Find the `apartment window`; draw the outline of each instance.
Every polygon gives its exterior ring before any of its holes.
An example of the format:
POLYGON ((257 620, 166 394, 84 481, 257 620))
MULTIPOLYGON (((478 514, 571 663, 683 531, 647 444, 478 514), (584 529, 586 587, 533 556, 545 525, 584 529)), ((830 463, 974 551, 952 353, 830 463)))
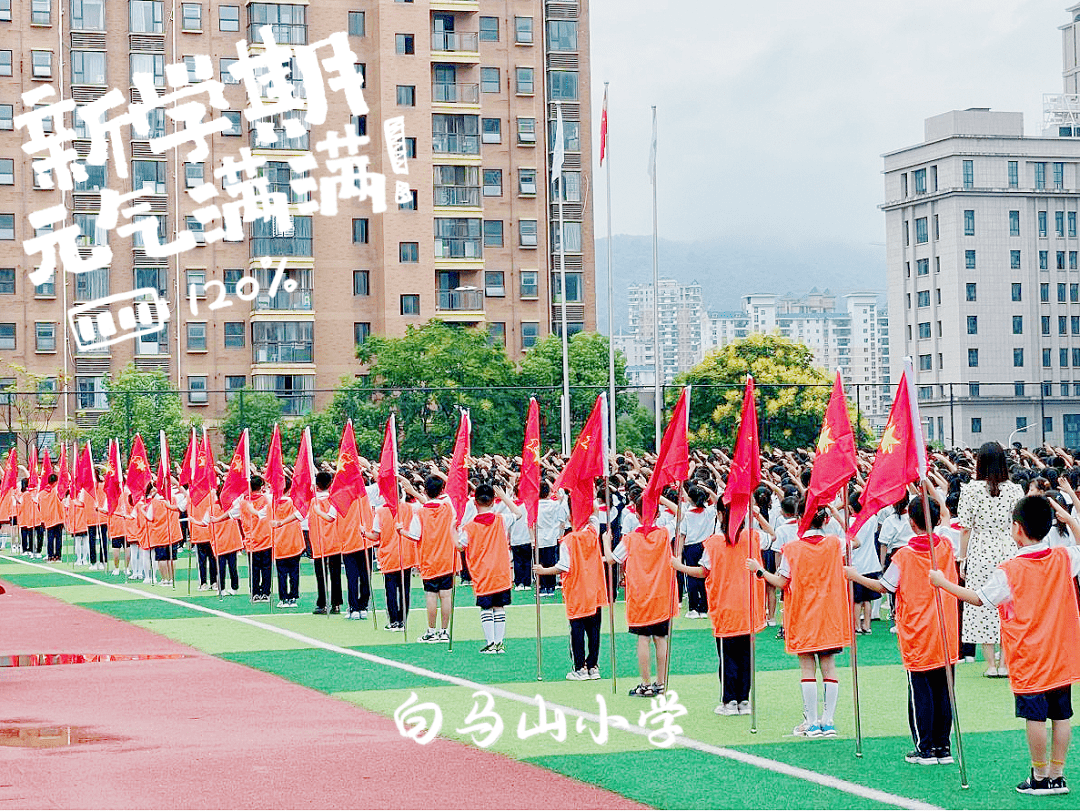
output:
POLYGON ((1024 348, 1013 348, 1013 366, 1019 368, 1024 366, 1024 348))
POLYGON ((504 243, 503 228, 503 220, 485 220, 483 224, 483 243, 485 247, 503 247, 504 243))
POLYGON ((14 129, 13 120, 13 105, 9 104, 0 104, 0 131, 7 130, 9 131, 14 129))
POLYGON ((903 223, 903 241, 905 247, 910 245, 910 234, 909 223, 906 219, 903 223))
POLYGON ((366 296, 370 295, 370 270, 353 270, 353 296, 366 296))
POLYGON ((208 403, 207 376, 203 375, 187 375, 188 389, 188 403, 191 405, 204 405, 208 403))
POLYGON ((14 185, 14 159, 0 159, 0 185, 14 185))
POLYGON ((36 79, 52 79, 52 51, 45 51, 35 50, 31 52, 32 56, 32 77, 36 79))
POLYGON ((548 75, 549 92, 551 100, 563 100, 574 101, 578 100, 578 73, 574 71, 551 71, 548 75))
POLYGON ((350 11, 348 14, 348 30, 349 36, 362 37, 366 36, 366 13, 362 11, 350 11))
POLYGON ((1014 382, 1014 396, 1019 397, 1025 396, 1025 391, 1026 387, 1024 382, 1014 382))
POLYGON ((1023 316, 1019 315, 1014 315, 1012 318, 1012 332, 1016 335, 1023 334, 1023 316))
POLYGON ((409 198, 407 201, 398 203, 398 209, 402 211, 407 210, 415 211, 418 207, 418 191, 414 189, 409 191, 409 198))
POLYGON ((963 180, 963 184, 964 188, 969 189, 974 187, 974 181, 973 160, 964 160, 962 164, 963 180))
POLYGON ((1066 283, 1057 283, 1057 299, 1060 304, 1066 302, 1066 283))
POLYGON ((1078 255, 1077 251, 1068 251, 1068 270, 1078 270, 1078 255))
POLYGON ((926 339, 932 337, 931 332, 931 326, 930 322, 920 322, 918 325, 918 334, 920 339, 926 339))
MULTIPOLYGON (((1080 334, 1080 316, 1070 316, 1070 333, 1075 336, 1080 334)), ((1080 364, 1073 364, 1079 366, 1080 364)))
POLYGON ((352 239, 353 243, 361 243, 365 244, 369 242, 369 218, 356 218, 352 220, 352 239))
POLYGON ((504 271, 486 271, 484 276, 485 280, 485 295, 492 297, 501 297, 505 296, 504 271))
POLYGON ((12 51, 8 50, 0 50, 0 76, 12 76, 12 51))
POLYGON ((926 169, 919 169, 914 171, 913 175, 915 191, 916 194, 926 194, 926 169))
POLYGON ((516 94, 521 95, 532 95, 534 92, 534 69, 530 67, 516 67, 516 94))
POLYGON ((933 237, 935 241, 940 239, 940 219, 939 215, 935 214, 933 218, 933 229, 934 237, 933 237))
POLYGON ((397 106, 415 107, 415 86, 398 85, 396 90, 397 106))
POLYGON ((197 32, 202 30, 202 5, 199 3, 182 3, 182 30, 185 31, 197 32))
POLYGON ((56 324, 49 322, 35 322, 35 351, 41 353, 50 353, 56 351, 56 324))
POLYGON ((1049 287, 1049 283, 1040 283, 1040 301, 1043 303, 1048 303, 1050 300, 1049 287))
POLYGON ((519 243, 521 247, 537 247, 538 243, 537 238, 537 220, 519 220, 519 243))
POLYGON ((240 21, 239 6, 219 6, 219 30, 223 32, 238 32, 240 29, 240 21))
POLYGON ((354 322, 354 345, 359 346, 366 342, 371 332, 371 326, 370 322, 354 322))
POLYGON ((1048 251, 1044 250, 1039 250, 1039 270, 1049 270, 1049 255, 1048 251))
POLYGON ((974 210, 965 210, 963 215, 964 221, 964 232, 965 236, 975 236, 975 214, 974 210))
POLYGON ((238 62, 238 58, 223 58, 219 58, 220 79, 223 84, 230 85, 239 84, 240 80, 234 76, 230 71, 230 67, 238 62))
POLYGON ((576 52, 578 48, 578 33, 576 21, 562 20, 548 20, 547 25, 548 50, 559 52, 576 52))
POLYGON ((538 287, 538 271, 531 270, 529 271, 520 271, 519 278, 520 289, 519 294, 521 299, 537 299, 539 294, 538 287))
POLYGON ((434 250, 436 259, 447 258, 480 258, 482 254, 482 227, 480 219, 464 218, 435 218, 434 223, 434 250))
POLYGON ((223 272, 223 282, 226 294, 230 296, 235 296, 238 282, 243 276, 243 271, 240 269, 225 269, 223 272))
POLYGON ((482 143, 489 144, 497 144, 501 143, 501 119, 497 118, 484 118, 481 120, 482 138, 482 143))
POLYGON ((193 295, 197 298, 205 298, 206 270, 187 270, 185 276, 185 291, 189 296, 193 295))
POLYGON ((308 216, 292 216, 292 229, 286 232, 280 229, 276 221, 263 219, 252 221, 252 227, 250 245, 252 256, 312 256, 312 218, 308 216))
POLYGON ((16 323, 0 323, 0 349, 5 350, 16 350, 16 323))
POLYGON ((1046 315, 1042 315, 1040 321, 1041 319, 1041 335, 1050 335, 1050 316, 1046 315))
POLYGON ((405 294, 400 296, 400 315, 420 315, 420 296, 416 294, 405 294))
POLYGON ((471 115, 432 114, 432 152, 439 154, 467 154, 476 155, 480 154, 479 116, 471 115))
POLYGON ((1069 350, 1065 348, 1061 348, 1059 351, 1059 366, 1066 369, 1069 365, 1069 350))
POLYGON ((185 182, 185 187, 189 189, 195 188, 203 184, 204 180, 204 164, 200 162, 196 163, 189 162, 184 164, 185 182))
POLYGON ((15 229, 14 214, 0 214, 0 241, 11 241, 15 240, 15 229))
POLYGON ((278 44, 289 45, 307 45, 306 6, 271 3, 250 3, 248 7, 249 23, 249 42, 259 42, 258 30, 265 25, 270 25, 273 30, 275 40, 278 44))
POLYGON ((35 286, 34 295, 35 298, 55 298, 55 275, 47 281, 35 286))
POLYGON ((154 33, 159 34, 164 33, 163 0, 129 0, 129 30, 133 33, 154 33))
POLYGON ((930 295, 929 291, 918 291, 917 296, 917 306, 920 308, 930 306, 930 295))
POLYGON ((536 142, 536 136, 535 129, 536 123, 535 118, 517 118, 517 139, 519 144, 526 145, 534 145, 536 142))
POLYGON ((978 317, 970 314, 967 318, 967 334, 972 335, 978 334, 978 317))
POLYGON ((52 0, 31 0, 31 25, 51 25, 51 10, 52 0))
POLYGON ((1080 284, 1074 283, 1069 284, 1070 294, 1070 302, 1075 303, 1080 302, 1080 284))
POLYGON ((186 347, 188 352, 202 352, 207 350, 207 331, 205 322, 188 322, 186 326, 187 328, 186 347))
POLYGON ((483 196, 488 197, 502 197, 502 170, 496 169, 483 169, 483 196))
POLYGON ((109 268, 101 268, 77 274, 75 278, 75 301, 92 301, 106 297, 110 294, 109 273, 109 268))
POLYGON ((1021 250, 1015 249, 1010 251, 1010 269, 1021 269, 1021 250))
POLYGON ((1068 230, 1068 238, 1074 238, 1077 236, 1077 212, 1073 211, 1067 212, 1068 230))
POLYGON ((1048 348, 1044 348, 1041 353, 1042 367, 1045 368, 1051 368, 1051 350, 1048 348))
POLYGON ((1042 190, 1046 188, 1046 168, 1047 164, 1044 162, 1036 162, 1034 165, 1034 173, 1035 189, 1042 190))
POLYGON ((1010 236, 1020 236, 1020 212, 1017 210, 1011 210, 1009 213, 1009 226, 1010 236))
POLYGON ((497 94, 501 92, 500 75, 499 67, 481 67, 480 74, 480 86, 481 92, 491 94, 497 94))
POLYGON ((1055 162, 1053 165, 1053 184, 1055 189, 1064 189, 1064 162, 1055 162))
POLYGON ((138 74, 148 74, 152 76, 155 87, 165 87, 164 72, 164 54, 132 53, 130 57, 130 77, 132 85, 134 85, 134 77, 138 74))
POLYGON ((242 321, 237 322, 224 322, 224 344, 226 348, 243 348, 246 344, 246 324, 242 321))
POLYGON ((515 42, 518 44, 533 44, 534 40, 533 27, 533 17, 515 17, 515 42))
POLYGON ((976 251, 972 249, 965 250, 965 263, 966 269, 975 269, 976 265, 976 251))
POLYGON ((479 41, 486 41, 495 42, 499 41, 499 17, 481 16, 479 19, 479 41))
POLYGON ((980 397, 980 383, 968 383, 969 392, 968 393, 969 397, 980 397))
POLYGON ((539 322, 522 322, 520 326, 521 330, 521 349, 528 349, 535 345, 539 338, 539 322))
POLYGON ((401 242, 399 245, 399 262, 404 263, 417 263, 419 260, 418 242, 401 242))
POLYGON ((415 39, 413 34, 396 34, 396 53, 400 55, 415 55, 415 39))
POLYGON ((971 433, 982 433, 982 419, 977 417, 971 417, 971 433))
POLYGON ((167 163, 163 161, 135 160, 132 164, 132 187, 133 191, 141 190, 145 193, 166 194, 167 172, 167 163))
POLYGON ((1065 270, 1065 251, 1056 251, 1056 268, 1059 270, 1065 270))
POLYGON ((0 21, 11 21, 11 0, 0 0, 0 21))
POLYGON ((14 295, 16 286, 15 279, 15 268, 0 268, 0 295, 14 295))
POLYGON ((536 169, 519 169, 519 194, 524 195, 536 195, 536 169))
POLYGON ((506 322, 488 322, 489 343, 493 346, 497 345, 502 346, 506 345, 506 322))
POLYGON ((1065 211, 1055 211, 1055 232, 1058 237, 1065 237, 1065 211))
POLYGON ((251 323, 252 347, 253 363, 311 363, 313 359, 314 335, 314 323, 310 321, 275 321, 273 322, 255 322, 251 323))
POLYGON ((966 283, 966 301, 973 302, 977 300, 977 284, 973 282, 966 283))
POLYGON ((1047 211, 1037 211, 1038 236, 1045 239, 1048 235, 1048 222, 1047 211))
POLYGON ((924 244, 928 242, 928 228, 927 217, 915 219, 916 240, 916 244, 924 244))
POLYGON ((1018 161, 1010 160, 1008 163, 1008 184, 1010 188, 1018 188, 1019 180, 1018 161))
POLYGON ((417 152, 417 139, 414 137, 405 137, 406 157, 412 159, 416 158, 417 152))
POLYGON ((928 354, 919 356, 919 367, 920 371, 932 371, 932 355, 928 354))

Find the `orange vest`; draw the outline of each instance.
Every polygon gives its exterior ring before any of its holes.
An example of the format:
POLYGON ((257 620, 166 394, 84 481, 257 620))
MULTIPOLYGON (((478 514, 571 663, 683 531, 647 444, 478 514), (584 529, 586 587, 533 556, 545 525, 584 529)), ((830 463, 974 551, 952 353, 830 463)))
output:
MULTIPOLYGON (((233 517, 221 522, 211 524, 211 540, 214 554, 219 556, 238 551, 242 548, 243 544, 238 522, 233 517)), ((216 501, 212 502, 211 513, 211 518, 217 518, 226 513, 216 501)))
POLYGON ((0 520, 7 522, 16 514, 16 497, 15 490, 11 489, 0 502, 0 520))
MULTIPOLYGON (((312 549, 313 560, 341 553, 341 543, 337 526, 340 516, 334 520, 327 520, 320 517, 312 507, 308 513, 309 529, 309 537, 312 549)), ((316 499, 314 503, 324 512, 328 512, 331 505, 329 499, 316 499)))
MULTIPOLYGON (((190 530, 189 533, 192 543, 207 543, 211 542, 211 528, 208 526, 201 526, 190 520, 189 525, 190 530)), ((197 505, 193 507, 189 504, 189 518, 195 520, 202 521, 210 508, 209 494, 197 505)))
POLYGON ((107 524, 108 515, 107 510, 108 506, 108 502, 102 481, 96 483, 94 498, 95 506, 95 522, 99 525, 103 525, 107 524))
POLYGON ((431 580, 457 571, 459 557, 453 539, 454 509, 448 501, 432 501, 424 504, 419 511, 421 530, 419 554, 419 568, 422 579, 431 580))
POLYGON ((358 552, 367 547, 362 535, 361 508, 359 498, 350 504, 348 512, 343 517, 339 516, 337 523, 337 530, 341 545, 341 554, 346 554, 358 552))
POLYGON ((1019 694, 1045 692, 1080 681, 1080 617, 1076 602, 1068 552, 1061 546, 1030 555, 1021 554, 999 565, 1005 573, 1013 598, 1011 602, 998 607, 1001 620, 1001 637, 1013 692, 1019 694))
POLYGON ((715 637, 734 637, 759 632, 765 625, 765 582, 746 569, 745 562, 749 556, 760 562, 760 540, 757 531, 752 532, 748 543, 746 530, 741 529, 736 544, 728 544, 724 535, 712 535, 703 542, 710 564, 705 581, 709 616, 712 622, 715 637))
MULTIPOLYGON (((118 503, 116 510, 106 518, 108 536, 111 538, 122 538, 126 537, 126 522, 121 512, 124 503, 118 503)), ((103 500, 102 504, 106 504, 103 500)))
POLYGON ((24 491, 19 493, 18 500, 17 513, 18 525, 22 528, 32 528, 40 524, 37 517, 38 509, 33 499, 33 494, 29 491, 24 491))
POLYGON ((150 527, 142 508, 142 501, 134 507, 137 529, 136 536, 140 549, 146 550, 150 549, 150 527))
POLYGON ((270 500, 264 495, 258 495, 253 497, 246 497, 241 500, 240 507, 244 532, 244 549, 248 552, 262 551, 271 548, 272 542, 270 521, 272 512, 270 508, 270 500), (265 510, 265 515, 260 518, 257 511, 265 510))
MULTIPOLYGON (((376 512, 380 526, 377 550, 376 554, 380 571, 385 572, 396 572, 416 566, 418 558, 416 544, 404 538, 398 530, 397 521, 387 506, 381 506, 376 512)), ((413 511, 406 503, 398 503, 399 518, 404 526, 411 522, 413 511)))
POLYGON ((142 548, 144 547, 141 538, 143 528, 139 516, 139 507, 133 507, 129 504, 125 503, 123 507, 131 512, 124 519, 125 535, 128 545, 137 544, 142 548))
POLYGON ((578 619, 594 615, 599 607, 605 604, 607 600, 603 561, 601 555, 597 530, 588 524, 580 530, 566 534, 561 540, 570 558, 570 570, 562 574, 563 598, 568 619, 578 619))
POLYGON ((38 503, 39 509, 39 522, 46 527, 51 527, 63 524, 64 520, 63 508, 54 486, 48 486, 40 491, 38 503))
MULTIPOLYGON (((283 526, 273 529, 274 556, 279 560, 294 557, 302 553, 305 547, 301 526, 299 520, 295 520, 283 526)), ((283 496, 277 503, 274 513, 275 517, 280 521, 294 516, 295 506, 289 496, 283 496)))
POLYGON ((147 519, 149 540, 149 548, 155 548, 171 544, 170 533, 170 519, 171 511, 166 508, 164 499, 159 495, 155 495, 150 502, 152 513, 147 519))
POLYGON ((468 569, 473 580, 474 593, 478 596, 493 594, 509 590, 512 584, 509 541, 504 522, 498 514, 493 511, 479 514, 463 528, 469 540, 465 550, 468 569))
MULTIPOLYGON (((942 642, 941 623, 938 613, 936 591, 940 594, 949 652, 949 664, 957 662, 959 657, 958 606, 956 598, 944 590, 937 591, 929 582, 931 562, 926 535, 913 538, 893 554, 892 562, 900 571, 899 583, 896 593, 896 626, 903 666, 907 671, 920 672, 944 667, 946 663, 945 647, 942 642)), ((935 554, 937 566, 952 583, 957 581, 951 542, 936 535, 935 554)))
POLYGON ((183 536, 181 527, 179 511, 168 510, 168 535, 170 543, 179 543, 183 541, 183 536))
POLYGON ((834 536, 810 536, 789 541, 783 548, 783 555, 789 564, 791 578, 784 595, 785 650, 791 654, 810 653, 841 648, 851 644, 853 624, 851 601, 842 568, 841 540, 834 536))
POLYGON ((668 531, 660 527, 651 527, 647 535, 642 533, 642 528, 622 537, 622 543, 626 545, 628 551, 625 566, 627 623, 630 627, 646 626, 668 620, 677 613, 676 596, 673 579, 674 571, 670 560, 672 553, 668 531))
POLYGON ((368 538, 366 533, 370 531, 373 525, 373 520, 374 512, 372 508, 371 503, 364 491, 362 491, 356 502, 358 513, 359 525, 363 531, 360 534, 361 542, 366 550, 375 546, 376 542, 368 538))

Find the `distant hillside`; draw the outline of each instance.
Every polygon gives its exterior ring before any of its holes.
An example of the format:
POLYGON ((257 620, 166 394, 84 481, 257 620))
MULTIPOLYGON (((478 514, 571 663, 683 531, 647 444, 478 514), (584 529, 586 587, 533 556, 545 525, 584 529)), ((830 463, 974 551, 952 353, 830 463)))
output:
MULTIPOLYGON (((715 310, 741 309, 741 297, 751 293, 804 293, 815 287, 839 295, 856 291, 875 291, 885 295, 885 247, 871 244, 813 244, 790 246, 780 243, 735 245, 719 240, 680 242, 661 240, 659 244, 659 274, 661 278, 673 278, 683 283, 697 281, 702 285, 705 308, 715 310)), ((627 324, 627 288, 631 285, 652 282, 652 236, 615 235, 614 240, 615 302, 615 321, 618 328, 627 324)), ((598 239, 596 245, 598 324, 601 331, 607 331, 607 239, 598 239)))

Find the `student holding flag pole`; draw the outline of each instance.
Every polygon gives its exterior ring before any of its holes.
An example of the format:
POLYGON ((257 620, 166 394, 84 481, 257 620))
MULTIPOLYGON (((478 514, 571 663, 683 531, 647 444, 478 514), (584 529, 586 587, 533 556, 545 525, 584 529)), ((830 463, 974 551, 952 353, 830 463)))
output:
MULTIPOLYGON (((278 572, 280 608, 294 608, 298 606, 300 574, 300 559, 305 547, 302 522, 309 514, 309 508, 314 498, 314 482, 315 474, 309 428, 305 428, 302 434, 292 478, 284 481, 283 494, 276 504, 275 518, 270 524, 275 531, 274 541, 278 572)), ((314 564, 318 572, 321 563, 316 559, 314 564)))
MULTIPOLYGON (((541 446, 538 402, 531 396, 529 403, 522 452, 518 493, 525 510, 527 526, 531 537, 532 557, 532 566, 534 570, 539 568, 539 552, 537 536, 537 523, 539 512, 541 470, 541 446)), ((539 576, 533 578, 536 622, 536 637, 537 681, 542 681, 542 648, 541 615, 539 591, 539 576)))
POLYGON ((403 640, 407 643, 407 622, 411 569, 416 563, 416 546, 412 538, 403 535, 404 527, 412 524, 412 510, 402 504, 398 481, 398 458, 395 414, 391 413, 385 426, 377 479, 378 492, 383 502, 375 511, 368 536, 376 543, 379 568, 383 575, 387 606, 388 622, 384 629, 392 631, 402 630, 403 640))
MULTIPOLYGON (((280 427, 275 422, 267 455, 264 481, 269 487, 269 501, 266 520, 270 536, 270 544, 269 551, 271 572, 277 568, 277 556, 278 546, 276 542, 273 523, 277 516, 277 508, 287 488, 287 482, 284 470, 281 442, 280 427)), ((298 566, 299 560, 298 556, 303 547, 298 524, 291 532, 291 542, 295 546, 296 536, 300 536, 300 547, 296 553, 298 566)), ((266 597, 271 613, 273 612, 273 604, 270 596, 272 575, 268 575, 266 597)), ((279 573, 279 594, 286 593, 281 583, 279 573)), ((285 550, 291 558, 292 548, 285 550)), ((282 598, 280 602, 285 603, 287 598, 282 598)))
POLYGON ((456 544, 456 536, 465 513, 468 494, 468 473, 466 461, 471 449, 471 419, 468 409, 462 409, 451 462, 446 481, 446 494, 454 510, 451 534, 451 546, 453 550, 454 565, 450 574, 451 584, 449 601, 450 611, 448 634, 448 650, 452 652, 453 646, 454 611, 456 602, 457 575, 459 564, 463 560, 456 544))

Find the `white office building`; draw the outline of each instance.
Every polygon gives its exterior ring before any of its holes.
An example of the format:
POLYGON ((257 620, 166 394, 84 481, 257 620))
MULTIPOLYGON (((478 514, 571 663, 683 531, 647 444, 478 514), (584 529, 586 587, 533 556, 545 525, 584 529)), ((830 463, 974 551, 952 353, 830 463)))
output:
POLYGON ((654 317, 653 284, 632 285, 628 288, 629 327, 626 332, 617 334, 614 339, 615 346, 627 355, 627 374, 633 386, 653 386, 655 379, 656 324, 659 323, 659 345, 662 382, 671 383, 676 375, 688 370, 701 360, 703 313, 701 285, 695 281, 688 285, 681 285, 675 280, 661 278, 659 282, 658 317, 654 317))

